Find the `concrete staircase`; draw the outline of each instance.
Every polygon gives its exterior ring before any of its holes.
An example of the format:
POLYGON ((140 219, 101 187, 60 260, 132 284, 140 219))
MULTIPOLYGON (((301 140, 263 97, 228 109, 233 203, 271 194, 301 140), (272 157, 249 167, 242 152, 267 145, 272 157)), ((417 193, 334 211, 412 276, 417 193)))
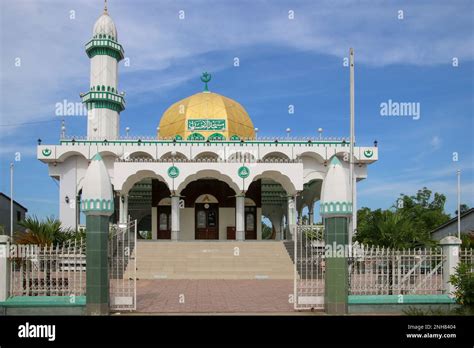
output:
POLYGON ((201 241, 191 242, 186 241, 180 242, 156 241, 138 241, 135 250, 137 254, 137 279, 293 279, 293 263, 288 254, 283 243, 279 241, 212 242, 201 241))
MULTIPOLYGON (((321 263, 321 259, 316 257, 317 250, 311 250, 311 245, 304 243, 300 243, 297 245, 299 257, 299 262, 297 268, 298 275, 300 279, 321 279, 323 276, 322 266, 321 263)), ((287 252, 293 264, 295 261, 295 246, 294 241, 283 241, 284 245, 287 252)), ((323 249, 318 251, 319 253, 323 253, 323 249)))

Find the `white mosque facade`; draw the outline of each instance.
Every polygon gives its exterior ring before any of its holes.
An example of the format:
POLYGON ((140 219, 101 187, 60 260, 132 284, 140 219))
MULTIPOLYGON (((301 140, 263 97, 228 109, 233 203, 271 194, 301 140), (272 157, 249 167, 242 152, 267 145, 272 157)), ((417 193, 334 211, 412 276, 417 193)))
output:
MULTIPOLYGON (((245 108, 234 100, 208 90, 209 74, 203 74, 204 90, 171 105, 164 113, 153 137, 134 138, 120 134, 120 114, 125 108, 125 95, 118 90, 118 65, 125 55, 119 41, 114 23, 106 9, 94 26, 92 39, 86 44, 86 52, 91 61, 90 90, 80 96, 88 111, 86 136, 66 137, 63 133, 58 145, 38 145, 37 158, 48 165, 49 175, 59 182, 59 218, 65 227, 77 228, 80 222, 82 189, 86 180, 86 172, 93 158, 102 158, 113 189, 113 201, 108 203, 113 212, 110 222, 120 224, 136 218, 141 236, 157 240, 262 240, 261 220, 263 216, 271 221, 273 229, 270 239, 291 239, 288 226, 302 220, 303 209, 307 209, 309 221, 314 221, 314 204, 326 195, 320 206, 326 212, 352 211, 353 205, 347 198, 348 181, 349 175, 349 142, 342 138, 305 137, 297 139, 289 136, 281 138, 259 138, 255 127, 245 108), (327 178, 328 169, 335 161, 343 166, 337 177, 327 178)), ((374 146, 360 147, 354 148, 354 174, 357 181, 367 178, 367 166, 378 159, 378 148, 374 146)), ((105 202, 91 202, 100 207, 105 202)))

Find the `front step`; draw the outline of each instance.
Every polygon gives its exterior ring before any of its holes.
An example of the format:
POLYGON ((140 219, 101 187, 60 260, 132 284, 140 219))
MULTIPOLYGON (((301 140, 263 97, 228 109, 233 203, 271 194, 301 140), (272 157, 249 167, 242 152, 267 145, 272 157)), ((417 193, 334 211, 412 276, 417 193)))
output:
POLYGON ((239 242, 186 242, 138 241, 136 246, 137 258, 137 279, 293 279, 293 264, 282 242, 277 241, 239 242))

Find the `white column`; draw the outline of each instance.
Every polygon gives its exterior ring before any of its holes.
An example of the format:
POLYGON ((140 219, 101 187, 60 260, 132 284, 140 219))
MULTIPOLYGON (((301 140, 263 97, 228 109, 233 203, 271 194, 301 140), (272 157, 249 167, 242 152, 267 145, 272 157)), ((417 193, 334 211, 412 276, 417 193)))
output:
POLYGON ((296 207, 296 200, 294 196, 289 196, 288 199, 288 231, 287 240, 292 240, 293 238, 293 230, 296 224, 296 218, 297 214, 296 207))
POLYGON ((237 241, 241 241, 245 240, 245 196, 243 195, 238 195, 240 196, 236 196, 236 239, 237 241))
POLYGON ((0 235, 0 302, 4 301, 9 297, 10 283, 10 270, 8 254, 9 244, 9 240, 10 238, 6 235, 0 235))
POLYGON ((128 221, 128 214, 129 216, 128 209, 128 194, 124 196, 124 204, 123 209, 124 219, 124 223, 127 223, 128 221))
POLYGON ((460 246, 462 243, 460 239, 456 237, 452 236, 447 236, 440 240, 439 244, 442 246, 443 255, 445 255, 446 259, 443 265, 443 280, 445 292, 451 297, 455 297, 453 295, 455 288, 450 282, 449 284, 450 276, 455 273, 455 269, 458 265, 459 261, 460 246))
POLYGON ((171 240, 174 241, 178 241, 179 239, 180 225, 180 209, 179 205, 180 197, 178 196, 172 196, 171 199, 171 240))
POLYGON ((157 239, 158 223, 157 207, 152 207, 152 238, 153 240, 157 239))
POLYGON ((125 223, 126 219, 125 220, 124 209, 124 204, 123 199, 124 201, 124 196, 120 195, 119 200, 119 223, 125 223))

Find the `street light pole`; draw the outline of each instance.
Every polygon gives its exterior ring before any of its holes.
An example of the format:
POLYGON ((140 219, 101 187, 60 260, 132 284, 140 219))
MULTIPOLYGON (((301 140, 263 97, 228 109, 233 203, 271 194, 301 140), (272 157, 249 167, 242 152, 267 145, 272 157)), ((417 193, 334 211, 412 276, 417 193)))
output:
POLYGON ((458 208, 457 221, 457 227, 458 237, 460 240, 461 236, 460 237, 461 232, 461 189, 460 180, 461 172, 459 168, 457 171, 457 204, 458 208))
POLYGON ((354 172, 354 163, 353 159, 354 155, 355 131, 355 113, 354 106, 355 100, 354 93, 354 51, 352 47, 350 50, 350 162, 349 160, 350 168, 350 180, 351 196, 352 212, 351 227, 349 233, 349 243, 352 243, 352 239, 355 229, 356 231, 357 218, 355 190, 355 184, 356 182, 354 172))
POLYGON ((13 210, 14 206, 13 201, 13 181, 14 165, 12 161, 10 164, 10 236, 12 239, 13 235, 13 210))

